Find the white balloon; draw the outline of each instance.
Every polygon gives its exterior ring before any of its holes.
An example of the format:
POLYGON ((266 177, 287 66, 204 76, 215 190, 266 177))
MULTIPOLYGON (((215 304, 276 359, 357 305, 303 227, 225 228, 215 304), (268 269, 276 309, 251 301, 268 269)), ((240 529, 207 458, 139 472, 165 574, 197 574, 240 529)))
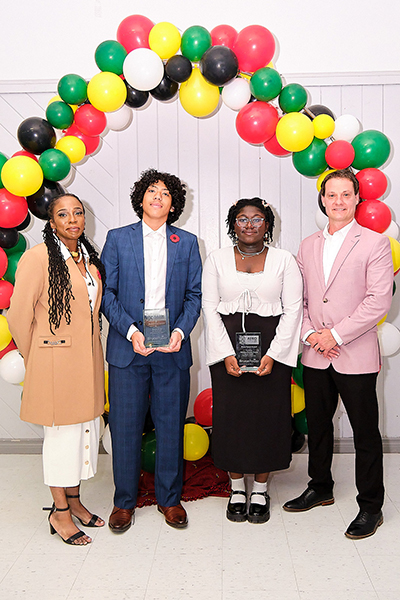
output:
POLYGON ((400 347, 400 331, 393 325, 385 321, 380 325, 378 327, 378 335, 380 348, 382 356, 388 356, 392 355, 398 351, 400 347))
POLYGON ((0 363, 0 375, 3 379, 9 383, 14 384, 19 384, 24 381, 25 373, 25 368, 24 361, 22 356, 18 350, 12 350, 1 358, 0 363))
POLYGON ((327 216, 318 208, 316 213, 315 216, 315 220, 316 224, 320 230, 324 229, 329 220, 327 216))
POLYGON ((148 91, 158 86, 164 75, 164 67, 161 58, 152 50, 145 48, 137 48, 129 53, 124 60, 123 69, 123 73, 126 80, 131 86, 140 91, 148 91))
POLYGON ((396 222, 392 220, 389 226, 385 232, 384 233, 385 235, 393 238, 397 240, 399 235, 399 227, 396 222))
POLYGON ((245 79, 241 78, 237 78, 223 87, 222 95, 222 99, 225 104, 230 108, 237 111, 244 107, 249 101, 251 96, 249 82, 245 79))
POLYGON ((108 454, 112 455, 112 450, 111 435, 109 425, 108 423, 104 430, 102 439, 102 443, 104 448, 108 454))
POLYGON ((333 138, 336 140, 341 140, 350 141, 360 132, 361 128, 361 124, 356 117, 346 114, 338 117, 335 122, 335 129, 333 133, 333 138))
POLYGON ((107 123, 108 128, 115 131, 121 131, 127 128, 131 124, 133 116, 133 112, 131 108, 124 104, 121 108, 116 111, 112 112, 106 113, 107 123))

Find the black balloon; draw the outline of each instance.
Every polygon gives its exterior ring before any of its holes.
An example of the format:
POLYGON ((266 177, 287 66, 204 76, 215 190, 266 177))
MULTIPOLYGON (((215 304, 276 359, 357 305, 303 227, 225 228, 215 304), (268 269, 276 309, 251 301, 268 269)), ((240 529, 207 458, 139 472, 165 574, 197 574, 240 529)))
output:
POLYGON ((44 179, 43 184, 39 190, 34 194, 25 198, 27 199, 28 207, 33 215, 43 220, 47 220, 48 208, 52 200, 56 197, 66 192, 65 189, 59 183, 44 179))
POLYGON ((29 212, 28 213, 25 219, 21 224, 14 228, 18 231, 22 231, 28 227, 31 221, 31 216, 29 212))
POLYGON ((54 147, 56 143, 56 136, 55 131, 49 122, 44 119, 36 117, 31 117, 26 119, 19 125, 17 133, 19 142, 24 149, 35 154, 40 154, 46 150, 54 147))
POLYGON ((128 106, 132 108, 139 108, 143 106, 147 102, 149 95, 149 91, 141 91, 136 89, 131 86, 124 80, 127 90, 127 97, 125 103, 128 106))
POLYGON ((14 228, 4 228, 0 227, 0 247, 4 249, 9 249, 13 247, 17 244, 19 236, 18 231, 14 228))
POLYGON ((205 79, 214 85, 221 86, 227 83, 234 78, 235 78, 238 72, 238 59, 232 50, 226 46, 216 45, 208 49, 203 55, 200 62, 200 70, 205 79))
POLYGON ((172 99, 178 91, 178 83, 169 78, 165 73, 164 76, 158 86, 151 90, 150 89, 150 94, 155 98, 160 101, 166 101, 172 99))
POLYGON ((174 81, 178 83, 182 83, 188 80, 192 72, 192 64, 190 60, 186 57, 181 55, 175 55, 168 60, 165 66, 165 71, 168 77, 174 81))
POLYGON ((327 107, 323 105, 316 104, 316 105, 307 106, 302 112, 308 116, 311 120, 315 117, 321 114, 326 114, 330 116, 334 119, 335 119, 334 113, 327 107))

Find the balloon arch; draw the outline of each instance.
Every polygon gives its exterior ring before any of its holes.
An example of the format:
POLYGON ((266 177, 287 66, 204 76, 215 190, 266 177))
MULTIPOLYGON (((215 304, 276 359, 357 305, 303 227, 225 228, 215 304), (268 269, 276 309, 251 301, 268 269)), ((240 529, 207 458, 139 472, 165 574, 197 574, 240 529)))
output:
MULTIPOLYGON (((115 40, 104 41, 95 49, 95 60, 100 72, 87 81, 79 75, 67 74, 58 81, 58 95, 50 101, 44 118, 32 117, 25 119, 18 127, 17 135, 21 148, 10 158, 0 153, 0 309, 8 309, 13 287, 17 262, 26 248, 26 240, 21 233, 29 224, 32 215, 44 220, 52 198, 64 190, 60 182, 68 176, 72 165, 97 151, 101 136, 109 129, 121 131, 131 123, 132 111, 145 105, 150 95, 160 102, 171 100, 178 94, 183 109, 195 117, 205 117, 215 112, 222 102, 237 113, 236 122, 237 133, 246 143, 262 145, 272 154, 279 157, 291 155, 294 168, 304 176, 317 178, 318 191, 324 176, 332 170, 353 167, 359 181, 361 202, 357 209, 356 218, 360 224, 390 237, 395 273, 400 269, 400 244, 397 240, 399 230, 387 205, 379 199, 386 193, 388 181, 380 167, 388 160, 391 151, 389 139, 381 132, 374 130, 361 131, 361 124, 354 116, 345 114, 336 118, 330 109, 321 105, 307 106, 307 90, 297 83, 284 85, 280 75, 271 62, 275 52, 275 41, 271 32, 262 25, 251 25, 238 32, 230 25, 218 25, 210 32, 201 26, 191 26, 181 34, 175 25, 167 22, 155 24, 145 16, 131 14, 120 23, 115 40)), ((23 380, 23 366, 11 338, 5 316, 0 314, 0 376, 14 384, 23 380)), ((400 346, 400 332, 392 324, 384 323, 378 327, 384 354, 393 354, 400 346)))

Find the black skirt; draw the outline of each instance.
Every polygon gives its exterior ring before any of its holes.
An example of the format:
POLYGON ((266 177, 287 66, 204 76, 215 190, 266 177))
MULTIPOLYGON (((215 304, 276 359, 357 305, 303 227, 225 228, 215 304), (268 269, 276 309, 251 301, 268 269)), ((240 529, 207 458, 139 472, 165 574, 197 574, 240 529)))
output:
MULTIPOLYGON (((291 458, 291 367, 275 361, 271 374, 261 377, 251 373, 245 373, 238 378, 226 374, 224 360, 210 367, 213 393, 213 428, 211 449, 214 463, 218 468, 237 473, 264 473, 288 468, 291 458)), ((263 317, 250 313, 245 318, 246 331, 262 332, 262 354, 266 353, 274 336, 280 317, 263 317)), ((236 332, 242 331, 242 316, 240 312, 232 315, 221 315, 234 348, 236 344, 236 332)))

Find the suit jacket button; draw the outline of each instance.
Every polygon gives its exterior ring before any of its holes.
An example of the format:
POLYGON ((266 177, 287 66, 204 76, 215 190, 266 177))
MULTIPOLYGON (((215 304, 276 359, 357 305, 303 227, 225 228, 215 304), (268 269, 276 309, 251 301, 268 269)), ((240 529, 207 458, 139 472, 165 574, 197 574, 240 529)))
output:
POLYGON ((328 301, 327 297, 326 299, 325 297, 323 300, 323 303, 327 303, 328 301))
POLYGON ((140 303, 144 303, 144 299, 140 299, 140 303))
POLYGON ((142 321, 139 321, 138 324, 141 325, 142 325, 142 321))

